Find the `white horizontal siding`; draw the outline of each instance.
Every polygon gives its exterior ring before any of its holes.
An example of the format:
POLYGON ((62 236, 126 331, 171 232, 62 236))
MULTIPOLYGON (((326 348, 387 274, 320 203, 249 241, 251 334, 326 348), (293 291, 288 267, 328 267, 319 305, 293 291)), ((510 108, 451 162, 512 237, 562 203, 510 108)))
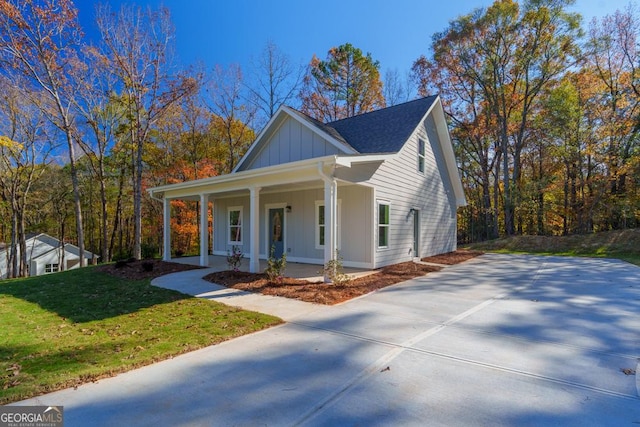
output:
MULTIPOLYGON (((419 127, 394 159, 386 162, 378 169, 370 181, 376 188, 376 200, 384 200, 390 203, 390 219, 389 244, 387 248, 377 248, 377 229, 375 225, 376 267, 411 260, 414 255, 411 250, 413 245, 413 218, 409 213, 412 208, 420 210, 420 257, 452 251, 456 249, 456 210, 454 200, 449 196, 451 192, 443 159, 439 148, 433 119, 429 116, 419 127), (418 172, 418 141, 419 137, 426 141, 425 164, 425 173, 418 172)), ((377 225, 377 208, 375 213, 377 225)))
MULTIPOLYGON (((280 204, 291 207, 291 212, 285 213, 285 228, 284 233, 285 249, 290 260, 315 260, 323 263, 324 251, 315 247, 316 218, 315 213, 316 201, 324 201, 324 187, 313 189, 272 193, 266 192, 259 195, 260 229, 259 255, 263 258, 267 256, 265 225, 265 206, 280 204)), ((337 194, 341 211, 340 215, 340 254, 345 265, 352 265, 372 264, 373 224, 373 216, 371 210, 373 195, 372 188, 354 185, 344 186, 339 185, 337 194)), ((243 206, 243 251, 248 254, 250 246, 250 235, 249 222, 250 202, 248 197, 223 198, 214 200, 214 253, 225 253, 232 248, 228 243, 227 208, 231 206, 243 206)))

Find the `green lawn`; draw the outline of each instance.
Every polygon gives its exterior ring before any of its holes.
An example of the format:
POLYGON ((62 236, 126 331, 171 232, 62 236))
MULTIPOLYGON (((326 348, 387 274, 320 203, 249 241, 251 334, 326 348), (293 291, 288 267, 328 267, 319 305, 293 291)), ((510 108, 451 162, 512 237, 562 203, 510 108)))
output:
POLYGON ((611 258, 618 258, 640 266, 640 229, 629 229, 625 230, 610 231, 583 235, 559 236, 516 236, 468 245, 469 249, 508 253, 532 253, 548 255, 557 255, 611 258))
POLYGON ((271 316, 240 310, 214 302, 151 286, 149 280, 132 281, 113 277, 89 268, 31 278, 0 281, 0 405, 119 373, 281 323, 280 319, 271 316))

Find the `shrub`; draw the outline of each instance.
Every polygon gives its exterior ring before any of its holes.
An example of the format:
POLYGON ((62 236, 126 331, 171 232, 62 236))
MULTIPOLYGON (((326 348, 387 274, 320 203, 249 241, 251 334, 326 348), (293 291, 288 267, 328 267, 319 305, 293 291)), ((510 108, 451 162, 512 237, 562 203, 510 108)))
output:
POLYGON ((119 260, 117 261, 116 261, 114 266, 116 269, 120 269, 125 267, 129 267, 129 261, 127 260, 119 260))
POLYGON ((229 268, 233 270, 234 272, 238 272, 243 257, 243 253, 240 247, 233 245, 231 252, 227 251, 227 261, 229 268))
POLYGON ((154 267, 154 263, 153 262, 145 261, 141 263, 142 270, 146 272, 149 272, 153 271, 154 267))
POLYGON ((159 247, 155 245, 143 243, 141 245, 141 255, 143 259, 147 259, 154 258, 158 253, 159 255, 159 247))
POLYGON ((279 259, 275 257, 275 245, 273 245, 270 252, 270 256, 268 260, 268 265, 265 272, 270 282, 282 283, 282 281, 284 272, 286 268, 286 253, 283 252, 283 256, 279 259))
POLYGON ((325 276, 329 278, 330 282, 336 285, 345 285, 349 283, 353 278, 343 272, 342 258, 336 250, 336 254, 335 258, 329 261, 325 264, 323 272, 325 276))

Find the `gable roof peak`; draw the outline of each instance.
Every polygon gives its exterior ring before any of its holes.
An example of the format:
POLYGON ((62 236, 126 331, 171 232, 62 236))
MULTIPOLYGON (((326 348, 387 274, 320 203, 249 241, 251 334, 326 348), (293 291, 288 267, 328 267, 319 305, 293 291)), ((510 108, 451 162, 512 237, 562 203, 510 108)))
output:
POLYGON ((439 97, 435 95, 414 100, 347 118, 327 123, 324 125, 336 130, 355 150, 362 154, 372 154, 395 153, 399 151, 413 133, 420 122, 430 110, 439 97))

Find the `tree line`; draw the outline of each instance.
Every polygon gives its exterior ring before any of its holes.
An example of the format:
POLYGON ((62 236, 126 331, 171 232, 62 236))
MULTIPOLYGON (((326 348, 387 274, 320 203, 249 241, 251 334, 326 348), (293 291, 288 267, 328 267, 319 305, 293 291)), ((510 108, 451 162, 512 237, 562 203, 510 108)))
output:
MULTIPOLYGON (((0 240, 9 243, 12 276, 26 274, 24 242, 29 232, 46 232, 99 255, 102 262, 120 258, 156 256, 162 246, 162 206, 144 191, 148 187, 230 173, 262 127, 282 104, 291 105, 319 120, 332 121, 436 93, 443 98, 469 205, 459 211, 459 235, 464 242, 515 234, 569 234, 636 226, 640 217, 638 128, 637 11, 632 8, 592 21, 585 32, 579 15, 568 12, 569 0, 496 1, 493 5, 456 18, 425 47, 426 54, 416 59, 410 71, 387 70, 383 78, 379 61, 349 43, 329 49, 324 60, 314 55, 308 64, 295 64, 274 43, 268 43, 246 71, 238 65, 178 68, 172 56, 174 31, 168 10, 125 5, 114 11, 107 3, 96 7, 97 41, 88 41, 78 23, 78 12, 72 0, 0 0, 0 240)), ((197 252, 199 241, 196 201, 172 201, 172 242, 175 253, 197 252)))

